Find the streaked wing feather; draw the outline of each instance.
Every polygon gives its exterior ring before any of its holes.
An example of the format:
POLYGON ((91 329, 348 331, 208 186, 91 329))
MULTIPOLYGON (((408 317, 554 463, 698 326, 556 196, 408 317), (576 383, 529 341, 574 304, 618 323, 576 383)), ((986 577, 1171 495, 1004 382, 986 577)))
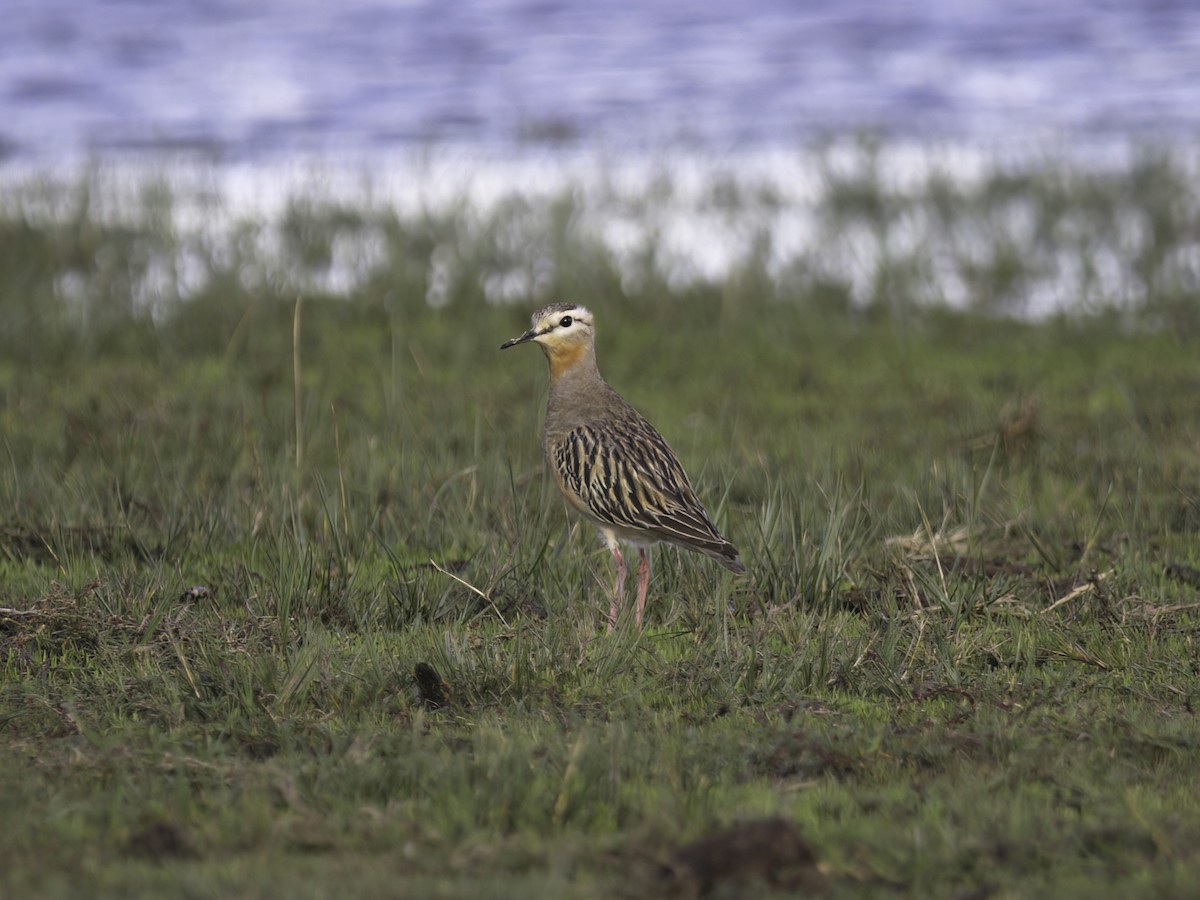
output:
POLYGON ((610 525, 646 531, 660 539, 692 545, 699 549, 720 554, 732 547, 719 533, 697 498, 685 472, 664 438, 643 419, 639 417, 604 424, 603 429, 585 425, 572 430, 553 449, 553 460, 566 486, 579 497, 597 519, 610 525))

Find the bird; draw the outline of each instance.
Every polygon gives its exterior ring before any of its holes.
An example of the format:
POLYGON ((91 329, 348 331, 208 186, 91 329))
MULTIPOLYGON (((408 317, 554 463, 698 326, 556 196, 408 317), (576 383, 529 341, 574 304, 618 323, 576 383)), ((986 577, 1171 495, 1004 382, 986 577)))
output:
POLYGON ((608 632, 615 628, 624 593, 627 568, 620 544, 634 545, 638 551, 637 594, 634 620, 642 630, 650 573, 647 548, 661 541, 705 554, 738 575, 746 571, 736 547, 719 532, 696 495, 680 461, 663 436, 601 376, 596 362, 594 315, 584 306, 560 302, 547 305, 533 313, 530 330, 501 344, 501 350, 531 342, 539 344, 549 365, 550 382, 542 441, 547 466, 570 506, 598 528, 614 559, 616 575, 608 618, 608 632))

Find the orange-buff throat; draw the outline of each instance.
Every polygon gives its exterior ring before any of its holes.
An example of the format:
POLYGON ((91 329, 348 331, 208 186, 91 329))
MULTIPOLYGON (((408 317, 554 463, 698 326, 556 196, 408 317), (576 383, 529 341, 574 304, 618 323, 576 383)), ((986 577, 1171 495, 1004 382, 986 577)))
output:
POLYGON ((586 350, 582 343, 571 342, 552 346, 543 345, 548 361, 552 379, 556 379, 564 372, 573 367, 586 350))

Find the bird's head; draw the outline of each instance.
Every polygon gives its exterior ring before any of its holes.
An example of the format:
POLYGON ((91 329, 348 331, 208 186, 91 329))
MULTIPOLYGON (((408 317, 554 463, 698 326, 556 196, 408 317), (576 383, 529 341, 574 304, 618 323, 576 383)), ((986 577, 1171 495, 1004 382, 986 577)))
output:
POLYGON ((521 335, 501 344, 501 350, 531 341, 540 344, 549 362, 552 376, 557 376, 571 367, 586 353, 592 352, 594 335, 592 314, 585 307, 568 303, 555 303, 538 310, 532 317, 532 327, 521 335))

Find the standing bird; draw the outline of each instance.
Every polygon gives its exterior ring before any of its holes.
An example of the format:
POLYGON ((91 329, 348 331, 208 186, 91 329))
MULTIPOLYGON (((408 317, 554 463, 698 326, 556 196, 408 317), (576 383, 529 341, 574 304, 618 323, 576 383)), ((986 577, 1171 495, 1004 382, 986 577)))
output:
POLYGON ((610 633, 616 624, 627 571, 618 543, 624 541, 639 548, 636 624, 641 629, 650 575, 646 547, 664 541, 706 554, 737 574, 746 572, 735 546, 721 535, 701 505, 678 458, 658 431, 601 377, 595 360, 593 316, 585 307, 557 302, 535 312, 530 330, 502 344, 501 349, 532 341, 539 344, 548 360, 551 377, 543 437, 543 450, 556 482, 571 505, 600 530, 615 560, 616 578, 608 620, 610 633))

